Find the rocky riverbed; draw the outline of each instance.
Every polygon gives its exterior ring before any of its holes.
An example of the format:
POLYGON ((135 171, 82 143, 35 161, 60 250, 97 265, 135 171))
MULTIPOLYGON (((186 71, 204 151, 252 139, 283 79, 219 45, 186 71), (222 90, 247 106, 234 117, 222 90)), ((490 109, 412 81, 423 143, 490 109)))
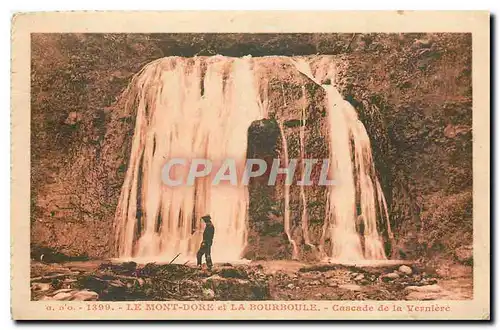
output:
POLYGON ((92 261, 51 264, 32 262, 31 273, 31 288, 32 300, 128 301, 135 300, 179 300, 188 301, 211 300, 449 300, 472 299, 472 271, 470 267, 458 267, 444 277, 434 270, 419 264, 406 263, 396 263, 374 266, 364 266, 333 264, 308 264, 283 260, 254 262, 243 265, 218 264, 210 271, 206 269, 199 269, 191 265, 171 264, 160 265, 154 264, 139 265, 133 262, 121 263, 114 263, 107 261, 92 261))

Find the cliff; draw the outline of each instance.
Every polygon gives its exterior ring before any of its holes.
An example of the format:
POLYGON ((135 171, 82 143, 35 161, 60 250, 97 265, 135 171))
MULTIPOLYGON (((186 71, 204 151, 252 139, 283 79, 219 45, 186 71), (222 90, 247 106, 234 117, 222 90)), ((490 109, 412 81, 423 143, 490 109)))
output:
MULTIPOLYGON (((432 34, 244 35, 179 35, 39 34, 32 37, 31 162, 31 213, 33 249, 48 247, 69 256, 111 257, 113 249, 113 219, 126 169, 135 119, 134 114, 125 112, 119 97, 135 73, 148 62, 164 56, 200 56, 220 54, 228 56, 297 55, 323 54, 333 55, 340 66, 338 84, 345 99, 355 106, 370 136, 377 169, 388 204, 395 240, 388 249, 392 257, 407 259, 440 259, 470 263, 472 238, 472 131, 471 36, 463 34, 432 34)), ((324 137, 323 93, 320 88, 278 58, 270 58, 263 68, 271 78, 269 82, 269 118, 253 124, 249 130, 249 156, 268 158, 284 156, 277 122, 283 121, 290 158, 298 158, 303 86, 308 94, 306 108, 314 110, 306 122, 307 136, 313 136, 306 149, 311 158, 324 158, 328 145, 324 137)), ((246 256, 253 259, 291 258, 291 247, 283 232, 282 191, 254 181, 250 187, 250 231, 246 256)), ((307 190, 310 231, 313 243, 317 243, 325 211, 325 188, 307 190)), ((300 228, 301 206, 300 194, 295 185, 290 193, 292 236, 302 246, 300 258, 313 258, 303 241, 300 228)))

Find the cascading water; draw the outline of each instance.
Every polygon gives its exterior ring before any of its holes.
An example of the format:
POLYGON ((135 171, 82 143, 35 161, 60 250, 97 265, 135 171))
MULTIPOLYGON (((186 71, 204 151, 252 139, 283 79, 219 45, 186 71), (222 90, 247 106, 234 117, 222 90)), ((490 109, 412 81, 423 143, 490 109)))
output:
POLYGON ((335 79, 335 67, 331 61, 320 63, 316 68, 316 75, 313 75, 310 65, 305 59, 299 59, 293 62, 298 70, 320 85, 326 91, 330 152, 329 175, 337 180, 335 185, 329 187, 329 205, 324 230, 329 230, 329 235, 331 242, 331 261, 346 262, 362 260, 380 260, 386 259, 383 243, 377 229, 377 205, 378 203, 380 218, 385 219, 390 229, 385 199, 376 175, 371 152, 370 140, 363 124, 358 118, 356 111, 350 103, 344 100, 338 91, 332 84, 335 79), (330 84, 323 84, 322 81, 328 81, 330 84), (359 205, 360 214, 356 214, 359 205))
MULTIPOLYGON (((164 58, 150 63, 135 76, 126 93, 128 107, 137 114, 129 162, 115 217, 117 253, 120 258, 153 261, 169 261, 180 254, 177 261, 192 260, 200 244, 202 225, 199 219, 203 214, 210 214, 214 221, 216 232, 212 253, 216 262, 240 260, 247 241, 247 217, 249 198, 247 186, 240 181, 235 185, 226 184, 212 185, 210 176, 197 178, 192 185, 169 186, 162 183, 162 169, 167 160, 176 158, 189 160, 210 159, 214 168, 221 167, 224 159, 233 159, 238 173, 242 173, 245 167, 247 143, 247 130, 251 123, 267 117, 266 100, 261 100, 258 90, 267 90, 267 80, 255 77, 255 60, 249 57, 237 58, 216 56, 208 58, 198 57, 189 59, 177 57, 164 58)), ((326 96, 329 155, 329 177, 334 178, 337 184, 328 187, 327 212, 318 246, 319 251, 325 251, 325 240, 330 239, 331 249, 325 254, 336 262, 382 259, 386 259, 381 238, 377 229, 377 217, 388 222, 386 203, 374 169, 369 138, 353 107, 344 100, 332 84, 321 84, 327 78, 334 82, 334 67, 331 60, 314 64, 314 76, 308 61, 298 57, 294 62, 297 69, 323 88, 326 96)), ((290 189, 285 184, 283 217, 284 231, 291 245, 294 259, 299 255, 299 242, 292 237, 292 222, 290 208, 290 189)), ((306 193, 302 186, 300 191, 302 204, 300 223, 305 244, 314 247, 309 231, 306 193)), ((304 174, 305 147, 307 138, 305 126, 308 109, 304 106, 301 113, 300 142, 301 167, 304 174)), ((278 118, 284 156, 284 166, 288 165, 287 139, 283 122, 278 118)), ((172 178, 186 177, 188 168, 174 165, 169 171, 172 178)))
MULTIPOLYGON (((167 159, 180 158, 189 160, 200 159, 210 159, 216 168, 225 158, 234 159, 239 173, 243 170, 246 159, 247 129, 253 121, 263 118, 265 114, 257 94, 249 58, 232 58, 218 57, 188 59, 173 57, 158 60, 149 64, 135 77, 128 92, 137 115, 129 165, 116 213, 116 237, 119 257, 124 258, 134 258, 150 260, 170 260, 180 253, 180 260, 192 258, 201 243, 201 229, 200 216, 210 214, 215 221, 217 238, 211 250, 219 261, 239 260, 246 243, 248 196, 247 187, 241 184, 235 186, 227 184, 211 185, 208 177, 198 178, 193 185, 168 186, 162 184, 162 167, 167 159)), ((175 178, 186 177, 186 167, 176 166, 171 169, 170 175, 175 178)))

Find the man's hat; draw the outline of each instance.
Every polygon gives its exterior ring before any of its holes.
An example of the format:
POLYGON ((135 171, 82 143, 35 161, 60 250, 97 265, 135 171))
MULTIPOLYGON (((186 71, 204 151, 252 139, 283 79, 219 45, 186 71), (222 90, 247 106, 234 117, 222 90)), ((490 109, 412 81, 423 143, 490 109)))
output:
POLYGON ((211 216, 209 215, 205 215, 204 217, 203 215, 201 219, 205 221, 207 221, 211 220, 211 216))

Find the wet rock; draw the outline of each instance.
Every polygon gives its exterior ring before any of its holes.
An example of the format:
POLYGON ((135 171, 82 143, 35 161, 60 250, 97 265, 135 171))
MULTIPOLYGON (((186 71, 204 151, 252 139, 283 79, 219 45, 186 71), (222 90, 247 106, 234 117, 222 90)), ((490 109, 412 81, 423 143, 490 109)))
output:
POLYGON ((354 284, 344 284, 339 286, 340 289, 343 289, 351 291, 362 291, 362 290, 361 286, 354 284))
POLYGON ((398 271, 403 274, 407 275, 411 275, 413 273, 412 269, 409 266, 403 265, 399 267, 398 271))
POLYGON ((204 288, 203 291, 203 299, 206 300, 213 300, 215 298, 215 294, 213 290, 208 288, 204 288))
POLYGON ((44 292, 50 290, 51 286, 49 283, 33 283, 31 287, 32 290, 38 292, 44 292))
POLYGON ((81 290, 83 291, 74 292, 71 297, 70 300, 81 301, 97 301, 99 297, 99 295, 95 292, 87 290, 81 290))

